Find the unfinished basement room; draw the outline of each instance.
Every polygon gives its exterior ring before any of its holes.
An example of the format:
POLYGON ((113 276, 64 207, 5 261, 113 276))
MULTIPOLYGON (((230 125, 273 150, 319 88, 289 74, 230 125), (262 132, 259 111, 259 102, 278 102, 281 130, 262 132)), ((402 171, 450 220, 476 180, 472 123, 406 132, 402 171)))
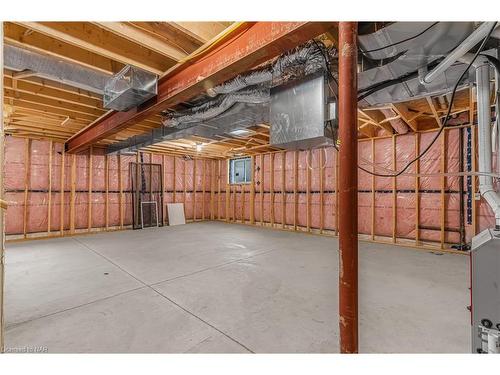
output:
POLYGON ((500 353, 500 123, 499 119, 500 67, 500 22, 482 22, 222 21, 10 21, 2 22, 2 179, 1 216, 5 245, 1 255, 2 352, 17 353, 500 353))

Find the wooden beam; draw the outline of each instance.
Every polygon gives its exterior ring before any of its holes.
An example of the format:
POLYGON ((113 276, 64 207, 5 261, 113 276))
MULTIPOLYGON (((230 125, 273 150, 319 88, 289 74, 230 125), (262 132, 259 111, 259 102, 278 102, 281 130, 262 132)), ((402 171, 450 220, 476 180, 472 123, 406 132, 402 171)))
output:
POLYGON ((137 28, 126 22, 93 22, 101 28, 111 32, 121 37, 164 56, 169 59, 177 61, 186 57, 187 53, 175 46, 161 39, 155 38, 149 33, 137 28))
POLYGON ((190 99, 194 96, 206 91, 207 87, 219 84, 272 58, 318 35, 332 27, 332 23, 310 22, 259 22, 245 24, 222 37, 218 43, 219 48, 210 54, 198 53, 189 64, 182 64, 169 71, 158 83, 158 95, 139 108, 134 108, 126 112, 112 112, 90 125, 83 131, 68 140, 67 145, 68 151, 73 152, 84 149, 98 141, 122 129, 130 126, 179 103, 190 99))
POLYGON ((160 75, 176 63, 177 59, 170 59, 158 54, 139 44, 126 42, 128 43, 124 44, 124 40, 109 32, 103 32, 103 30, 87 22, 16 22, 27 29, 40 33, 57 40, 126 65, 132 65, 153 73, 160 75))
POLYGON ((187 35, 195 39, 201 43, 205 43, 214 37, 225 29, 228 25, 218 22, 169 22, 169 24, 178 30, 187 35))
POLYGON ((418 125, 416 119, 416 117, 410 112, 405 104, 399 103, 395 103, 391 105, 392 108, 400 117, 414 132, 418 132, 418 125))

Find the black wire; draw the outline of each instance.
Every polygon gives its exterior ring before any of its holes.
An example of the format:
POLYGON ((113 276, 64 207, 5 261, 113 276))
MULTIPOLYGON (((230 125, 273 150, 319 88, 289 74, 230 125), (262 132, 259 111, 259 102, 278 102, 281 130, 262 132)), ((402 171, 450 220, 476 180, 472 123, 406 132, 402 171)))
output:
POLYGON ((440 22, 435 22, 425 29, 419 33, 413 36, 397 42, 390 44, 386 46, 370 50, 364 51, 362 50, 363 53, 369 53, 378 51, 391 47, 398 45, 417 38, 418 37, 422 35, 430 29, 439 23, 440 22))
POLYGON ((470 63, 469 63, 464 71, 456 82, 452 92, 451 98, 449 102, 447 113, 445 119, 442 124, 438 131, 428 146, 416 157, 407 164, 403 169, 398 172, 391 174, 383 174, 370 171, 358 165, 358 168, 371 175, 382 177, 396 177, 402 174, 414 163, 427 153, 442 133, 446 127, 450 127, 447 125, 448 119, 449 120, 456 92, 461 81, 485 46, 491 35, 496 26, 496 21, 487 35, 483 40, 481 44, 470 63))

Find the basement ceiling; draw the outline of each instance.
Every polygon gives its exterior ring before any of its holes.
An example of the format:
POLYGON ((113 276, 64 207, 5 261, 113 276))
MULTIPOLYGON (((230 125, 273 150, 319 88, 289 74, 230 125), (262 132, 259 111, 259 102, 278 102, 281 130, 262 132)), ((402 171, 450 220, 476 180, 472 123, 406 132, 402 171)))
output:
MULTIPOLYGON (((230 22, 4 22, 4 44, 25 49, 111 75, 121 70, 125 65, 130 64, 152 72, 160 76, 230 26, 230 22)), ((16 71, 4 69, 4 103, 5 133, 17 136, 47 138, 63 142, 106 113, 103 107, 101 95, 38 76, 32 71, 16 71)), ((408 131, 423 131, 437 128, 447 109, 447 96, 431 97, 375 108, 359 109, 358 128, 360 138, 389 136, 397 132, 392 123, 399 121, 406 125, 408 131)), ((229 134, 205 138, 194 136, 179 140, 162 142, 146 148, 146 150, 174 154, 222 158, 237 155, 248 155, 277 150, 269 145, 269 125, 264 124, 251 128, 250 134, 229 134)), ((160 116, 156 115, 99 142, 96 146, 105 146, 148 131, 161 125, 160 116)), ((474 109, 469 88, 458 92, 452 111, 458 123, 474 109)), ((336 35, 326 34, 320 37, 327 44, 336 44, 336 35)))

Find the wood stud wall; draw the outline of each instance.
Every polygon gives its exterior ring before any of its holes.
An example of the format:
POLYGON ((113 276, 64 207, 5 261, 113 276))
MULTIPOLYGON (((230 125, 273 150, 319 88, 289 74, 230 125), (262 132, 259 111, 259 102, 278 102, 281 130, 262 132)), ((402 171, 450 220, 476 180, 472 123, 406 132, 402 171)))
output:
MULTIPOLYGON (((250 196, 250 219, 241 221, 239 214, 235 213, 236 204, 233 204, 233 212, 229 212, 229 202, 244 191, 243 187, 249 184, 229 185, 225 180, 226 186, 225 194, 227 215, 222 220, 227 222, 248 224, 287 230, 338 236, 338 195, 336 186, 333 195, 337 212, 335 212, 334 230, 325 230, 324 203, 324 172, 322 168, 311 168, 311 151, 305 152, 306 162, 306 225, 302 227, 298 225, 298 203, 299 155, 298 151, 293 152, 293 202, 288 202, 293 204, 293 225, 285 224, 285 219, 276 224, 274 199, 276 194, 274 181, 275 155, 281 154, 282 160, 280 181, 282 198, 281 208, 282 218, 286 218, 286 194, 285 183, 286 179, 285 162, 285 152, 281 151, 274 152, 252 156, 252 171, 253 181, 258 181, 257 185, 252 183, 248 192, 250 196), (311 207, 311 178, 312 173, 319 173, 320 226, 316 228, 312 228, 311 207), (269 222, 264 221, 264 179, 266 167, 270 168, 270 186, 269 190, 270 208, 269 222), (254 215, 257 196, 259 198, 260 214, 257 222, 254 215), (264 161, 267 157, 271 160, 265 167, 264 161), (257 159, 260 170, 254 168, 257 159)), ((446 176, 441 176, 440 187, 440 198, 441 206, 439 210, 440 220, 439 234, 439 242, 422 241, 420 237, 420 177, 415 176, 415 240, 410 240, 403 238, 398 238, 397 211, 397 178, 391 178, 392 202, 392 217, 387 219, 392 221, 392 234, 388 239, 375 234, 376 217, 375 212, 375 176, 371 176, 371 204, 370 208, 371 216, 370 232, 366 239, 370 241, 380 243, 391 243, 420 248, 427 248, 446 252, 461 253, 447 247, 446 238, 446 176)), ((444 135, 441 139, 440 171, 445 171, 447 167, 445 146, 450 128, 446 128, 444 135)), ((396 162, 396 143, 397 135, 391 136, 391 167, 396 170, 398 166, 396 162)), ((373 163, 375 159, 375 140, 388 137, 379 137, 359 141, 363 142, 371 142, 371 158, 373 163)), ((421 133, 414 133, 415 155, 419 154, 421 133)), ((334 168, 334 179, 338 184, 338 157, 334 168)), ((414 174, 420 173, 420 160, 414 164, 414 174)), ((320 152, 318 165, 322 166, 324 162, 324 153, 320 152)), ((474 227, 476 222, 477 210, 474 203, 473 208, 474 227)), ((220 185, 221 182, 220 169, 215 177, 220 185)), ((220 197, 220 190, 215 193, 216 197, 220 197)), ((476 169, 474 160, 471 168, 476 169)), ((475 192, 477 184, 473 185, 475 192)), ((241 197, 242 203, 245 197, 241 197)), ((222 218, 218 214, 217 219, 222 218)))
MULTIPOLYGON (((60 177, 59 196, 60 211, 59 209, 60 223, 59 228, 55 233, 52 227, 54 202, 53 195, 54 186, 53 179, 55 148, 56 141, 49 140, 48 168, 47 211, 47 227, 46 232, 36 233, 30 233, 28 226, 30 215, 31 153, 32 138, 24 138, 24 158, 25 169, 23 177, 24 182, 23 205, 23 218, 22 239, 57 237, 99 231, 113 231, 126 229, 130 226, 124 225, 125 207, 125 193, 123 187, 123 178, 121 165, 122 157, 117 155, 118 202, 119 224, 111 228, 109 221, 109 186, 110 182, 109 163, 110 158, 104 154, 104 181, 105 185, 104 196, 104 212, 105 218, 103 228, 97 227, 93 224, 93 212, 92 208, 93 194, 93 149, 86 154, 87 162, 87 223, 85 229, 76 229, 76 201, 77 189, 76 185, 77 177, 77 154, 66 154, 63 147, 61 153, 60 177), (70 166, 69 197, 69 226, 65 231, 65 194, 69 192, 65 189, 65 165, 70 166)), ((219 171, 222 160, 204 159, 195 159, 193 163, 193 220, 187 221, 198 221, 207 219, 205 212, 205 197, 207 190, 205 183, 208 170, 212 169, 211 176, 215 176, 216 166, 219 171), (194 207, 198 202, 202 207, 202 213, 199 218, 194 207), (201 173, 203 183, 201 187, 197 183, 196 173, 201 173), (197 172, 196 167, 196 160, 202 160, 202 170, 197 172), (201 191, 203 198, 200 203, 197 197, 201 191)), ((210 196, 211 218, 214 213, 215 185, 220 189, 220 181, 217 183, 210 181, 210 196)), ((186 203, 188 190, 186 184, 186 163, 184 163, 184 176, 183 203, 186 203)), ((175 203, 176 195, 175 161, 174 161, 173 187, 172 196, 175 203)), ((9 235, 8 241, 20 241, 19 235, 9 235)), ((174 155, 159 154, 162 158, 162 164, 164 167, 166 157, 174 155)), ((163 188, 166 192, 165 175, 162 169, 163 188)), ((148 154, 151 161, 153 153, 148 152, 148 154)), ((164 214, 164 225, 168 221, 164 214)), ((220 207, 217 214, 220 218, 220 207)), ((138 153, 136 160, 140 160, 138 153)), ((163 202, 166 210, 166 201, 163 202)))
MULTIPOLYGON (((193 220, 205 220, 205 203, 206 185, 210 187, 210 219, 230 222, 274 227, 282 229, 338 236, 338 212, 335 212, 334 230, 325 230, 324 193, 325 176, 322 167, 325 162, 324 152, 319 153, 318 168, 312 169, 311 151, 306 151, 306 226, 301 228, 298 221, 298 209, 299 155, 298 151, 293 152, 293 170, 287 172, 293 174, 293 199, 291 203, 286 190, 286 154, 283 150, 269 153, 252 156, 252 175, 260 184, 231 185, 221 179, 223 168, 227 168, 227 160, 218 160, 202 159, 200 174, 203 182, 201 189, 204 198, 199 203, 197 178, 193 177, 193 197, 194 205, 200 203, 203 209, 201 217, 197 217, 196 210, 193 210, 193 220), (269 158, 270 202, 274 203, 276 196, 275 185, 275 156, 279 152, 281 157, 281 170, 280 181, 276 181, 281 187, 281 220, 277 224, 274 204, 270 204, 270 219, 268 224, 264 220, 264 207, 265 159, 269 158), (311 183, 312 173, 319 173, 319 203, 321 208, 319 212, 319 228, 313 228, 311 214, 311 183), (293 225, 286 225, 287 203, 293 207, 293 225), (257 223, 255 213, 256 197, 260 197, 260 215, 257 223), (247 219, 244 211, 246 194, 249 194, 250 205, 247 219), (225 191, 225 215, 222 214, 221 195, 225 191), (211 171, 211 180, 205 185, 207 169, 211 171), (237 212, 238 200, 241 200, 241 211, 237 212), (256 163, 261 168, 255 169, 256 163)), ((56 236, 75 234, 76 164, 76 155, 61 152, 61 163, 60 226, 56 236), (70 164, 69 218, 70 222, 68 233, 64 229, 64 184, 65 164, 70 164)), ((125 229, 124 222, 124 198, 122 168, 118 167, 119 209, 119 227, 112 229, 109 225, 109 159, 105 156, 105 226, 103 230, 125 229)), ((31 150, 31 138, 25 138, 25 159, 26 165, 24 191, 24 218, 23 237, 27 239, 28 233, 29 197, 31 150)), ((438 249, 447 250, 445 241, 446 233, 446 176, 441 176, 440 240, 438 249)), ((420 178, 415 176, 415 239, 413 243, 415 247, 425 247, 420 238, 420 199, 419 192, 420 178)), ((392 235, 388 242, 408 244, 397 239, 397 187, 396 178, 392 178, 392 235)), ((92 228, 92 150, 87 155, 88 181, 88 233, 97 228, 92 228)), ((375 177, 371 177, 371 229, 368 237, 371 241, 380 242, 380 237, 375 235, 375 177)), ((55 236, 51 233, 52 211, 52 163, 49 164, 49 176, 48 222, 46 235, 55 236)), ((445 148, 447 131, 441 139, 440 170, 446 170, 446 159, 445 148)), ((396 169, 396 136, 392 136, 392 167, 396 169)), ((184 187, 182 193, 185 203, 187 196, 186 173, 186 163, 183 164, 184 187)), ((473 208, 473 232, 477 231, 477 208, 474 201, 473 208)), ((375 138, 363 142, 371 142, 371 160, 375 161, 375 138)), ((415 154, 420 148, 420 133, 415 133, 415 154)), ((174 176, 172 197, 175 203, 178 193, 174 176)), ((49 162, 53 161, 54 143, 50 140, 50 149, 49 162)), ((338 157, 333 171, 335 181, 338 182, 338 157)), ((336 187, 333 196, 338 211, 338 195, 336 187)), ((473 130, 473 155, 475 155, 475 142, 477 135, 473 130)), ((420 164, 417 160, 415 164, 415 172, 420 173, 420 164)), ((196 177, 196 159, 192 170, 196 177)), ((473 189, 477 190, 477 183, 473 178, 473 189)), ((476 162, 474 157, 472 168, 476 170, 476 162)), ((165 173, 163 173, 163 185, 165 190, 165 173)), ((167 155, 162 155, 163 166, 167 155)), ((173 172, 175 177, 176 162, 174 162, 173 172)), ((118 166, 122 164, 118 155, 118 166)), ((150 161, 153 154, 149 153, 150 161)))

